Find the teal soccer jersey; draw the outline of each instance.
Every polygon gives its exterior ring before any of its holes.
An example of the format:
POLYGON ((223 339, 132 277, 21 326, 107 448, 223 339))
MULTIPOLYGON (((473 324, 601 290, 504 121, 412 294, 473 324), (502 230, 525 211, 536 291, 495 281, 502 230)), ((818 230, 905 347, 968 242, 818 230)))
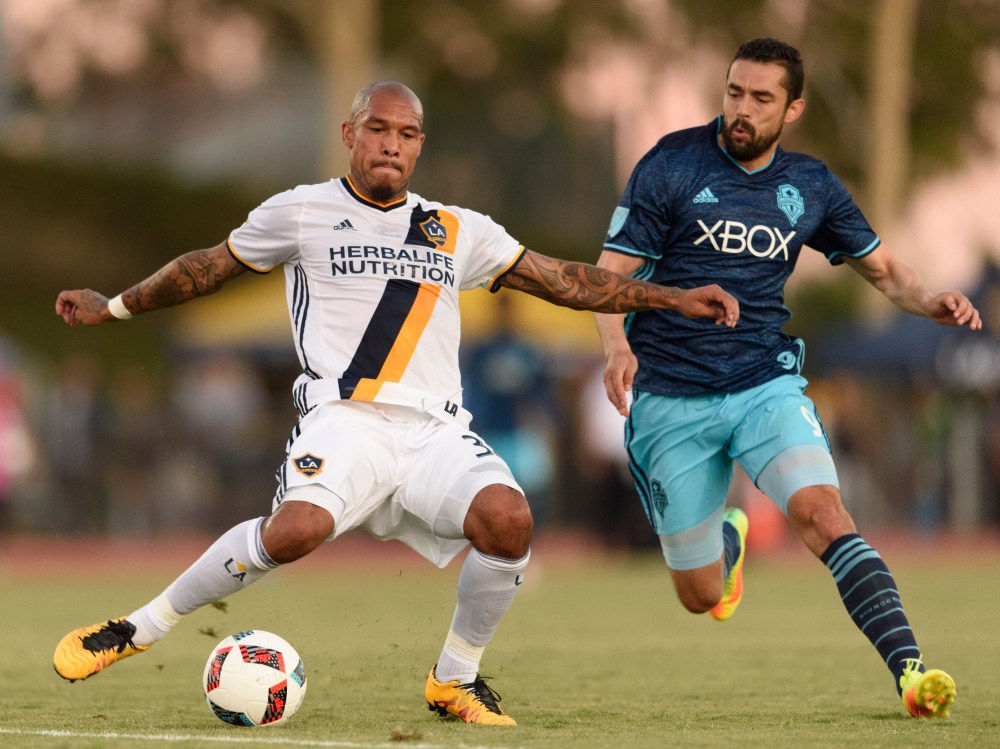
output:
POLYGON ((733 330, 706 320, 689 320, 672 311, 660 310, 629 314, 626 323, 627 336, 640 365, 634 383, 636 390, 671 396, 718 394, 751 388, 783 374, 797 374, 802 366, 803 344, 782 330, 791 315, 784 303, 783 289, 804 245, 822 253, 833 265, 869 254, 880 241, 843 184, 820 160, 778 148, 770 164, 751 173, 742 168, 717 144, 721 116, 707 125, 667 134, 637 163, 615 212, 604 245, 605 249, 645 259, 635 277, 684 289, 716 283, 737 298, 741 306, 741 321, 733 330))

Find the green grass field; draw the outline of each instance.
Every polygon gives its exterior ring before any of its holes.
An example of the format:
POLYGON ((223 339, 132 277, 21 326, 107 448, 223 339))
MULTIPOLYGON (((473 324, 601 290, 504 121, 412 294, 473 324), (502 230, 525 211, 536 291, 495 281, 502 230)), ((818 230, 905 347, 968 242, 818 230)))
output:
POLYGON ((129 611, 161 590, 189 559, 78 558, 64 564, 37 567, 0 555, 0 598, 8 657, 0 663, 0 746, 42 748, 277 746, 290 747, 710 747, 731 745, 781 747, 980 747, 1000 743, 1000 652, 994 634, 1000 590, 1000 548, 986 546, 978 555, 964 551, 956 562, 940 551, 922 558, 886 551, 927 660, 948 670, 958 680, 959 698, 949 721, 917 721, 906 716, 880 659, 847 618, 826 570, 804 552, 747 560, 745 600, 738 614, 726 624, 685 613, 675 599, 660 557, 548 553, 540 544, 521 593, 484 660, 483 669, 520 725, 513 729, 477 727, 439 719, 426 710, 421 691, 452 615, 457 564, 441 572, 412 556, 366 569, 361 562, 309 561, 277 571, 248 591, 229 599, 227 612, 206 608, 190 616, 164 642, 86 682, 70 684, 56 677, 50 665, 53 646, 68 629, 129 611), (229 632, 253 627, 275 631, 294 643, 306 663, 309 686, 303 707, 286 726, 269 729, 235 729, 215 719, 204 704, 199 681, 211 646, 229 632))

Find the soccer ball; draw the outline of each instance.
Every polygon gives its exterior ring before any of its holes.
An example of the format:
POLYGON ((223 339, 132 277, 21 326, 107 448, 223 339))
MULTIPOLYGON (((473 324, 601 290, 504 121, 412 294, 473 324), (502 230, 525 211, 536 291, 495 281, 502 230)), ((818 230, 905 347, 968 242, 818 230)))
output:
POLYGON ((269 726, 283 723, 295 713, 302 704, 307 686, 304 666, 296 650, 284 639, 272 633, 260 630, 249 630, 236 633, 225 638, 213 649, 205 667, 202 683, 205 696, 211 710, 222 721, 239 726, 269 726))

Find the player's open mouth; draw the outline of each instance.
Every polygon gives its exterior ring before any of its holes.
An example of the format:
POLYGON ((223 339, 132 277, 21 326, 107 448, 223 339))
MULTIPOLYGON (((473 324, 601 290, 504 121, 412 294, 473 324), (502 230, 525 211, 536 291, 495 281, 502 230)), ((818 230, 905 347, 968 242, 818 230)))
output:
POLYGON ((745 126, 741 124, 735 124, 730 130, 731 136, 752 138, 754 134, 753 129, 748 126, 745 126))

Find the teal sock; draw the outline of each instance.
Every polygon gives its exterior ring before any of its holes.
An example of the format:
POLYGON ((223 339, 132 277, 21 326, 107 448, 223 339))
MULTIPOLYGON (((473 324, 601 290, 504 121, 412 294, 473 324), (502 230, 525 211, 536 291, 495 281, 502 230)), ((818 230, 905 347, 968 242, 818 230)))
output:
POLYGON ((893 675, 897 691, 901 691, 899 685, 899 678, 908 659, 920 659, 920 653, 914 635, 906 617, 894 579, 878 553, 857 534, 848 534, 834 541, 822 555, 821 560, 831 571, 846 609, 857 627, 865 634, 879 653, 893 675))

